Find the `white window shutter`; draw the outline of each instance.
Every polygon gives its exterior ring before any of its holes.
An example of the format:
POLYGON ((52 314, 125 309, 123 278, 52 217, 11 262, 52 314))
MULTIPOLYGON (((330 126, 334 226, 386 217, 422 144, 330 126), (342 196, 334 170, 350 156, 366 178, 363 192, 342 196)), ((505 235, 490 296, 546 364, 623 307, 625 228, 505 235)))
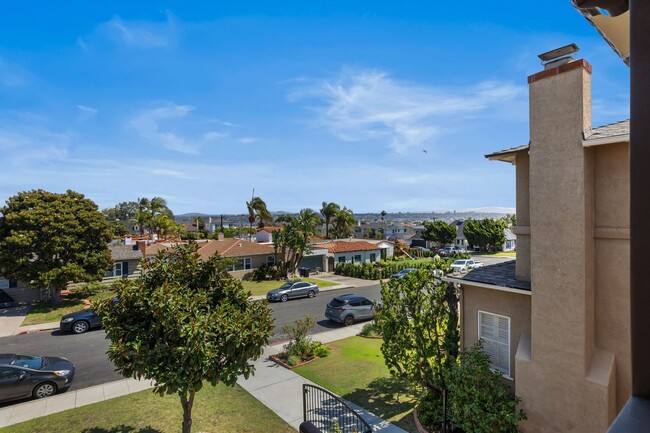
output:
POLYGON ((483 349, 489 357, 492 368, 501 372, 506 376, 510 376, 510 318, 505 316, 479 311, 479 339, 483 341, 483 349))

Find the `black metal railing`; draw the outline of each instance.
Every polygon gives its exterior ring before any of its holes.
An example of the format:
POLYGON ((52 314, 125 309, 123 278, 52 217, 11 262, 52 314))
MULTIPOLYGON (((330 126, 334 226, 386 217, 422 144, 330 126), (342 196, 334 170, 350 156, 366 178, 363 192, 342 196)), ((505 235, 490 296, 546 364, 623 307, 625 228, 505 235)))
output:
POLYGON ((317 386, 307 384, 303 384, 303 418, 306 423, 310 423, 318 429, 322 433, 332 433, 338 431, 345 433, 371 433, 373 428, 353 409, 340 398, 326 390, 317 386), (340 430, 335 429, 337 425, 340 430))

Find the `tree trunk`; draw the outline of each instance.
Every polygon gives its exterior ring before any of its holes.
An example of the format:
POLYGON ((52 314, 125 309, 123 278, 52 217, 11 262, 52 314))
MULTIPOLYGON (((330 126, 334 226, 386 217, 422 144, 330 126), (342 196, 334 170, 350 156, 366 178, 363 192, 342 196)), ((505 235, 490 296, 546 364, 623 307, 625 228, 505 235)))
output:
POLYGON ((59 304, 62 302, 60 293, 62 289, 58 287, 52 286, 50 286, 49 289, 50 295, 52 300, 54 304, 59 304))
POLYGON ((185 394, 180 394, 182 409, 183 407, 183 414, 182 433, 191 433, 192 423, 192 409, 195 395, 195 391, 189 391, 189 400, 185 394))

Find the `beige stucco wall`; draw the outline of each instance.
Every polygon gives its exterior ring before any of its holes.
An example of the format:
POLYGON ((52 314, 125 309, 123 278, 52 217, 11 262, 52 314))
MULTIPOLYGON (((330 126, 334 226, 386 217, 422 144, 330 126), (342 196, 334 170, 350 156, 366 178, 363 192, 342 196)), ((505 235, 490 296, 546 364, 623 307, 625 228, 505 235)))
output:
POLYGON ((620 411, 631 394, 630 302, 629 266, 630 258, 629 233, 629 163, 627 142, 600 146, 592 149, 595 160, 595 234, 596 241, 595 274, 595 330, 596 346, 614 354, 616 365, 616 411, 620 411))
POLYGON ((516 376, 515 369, 515 356, 522 333, 530 333, 530 323, 531 311, 530 307, 531 295, 524 293, 520 294, 462 284, 461 305, 461 343, 462 347, 470 347, 478 342, 478 310, 509 317, 510 319, 510 376, 513 380, 516 376))
MULTIPOLYGON (((622 277, 626 267, 614 269, 606 261, 606 252, 600 248, 602 242, 596 238, 599 221, 618 219, 612 206, 620 205, 620 199, 610 203, 608 197, 621 192, 614 191, 609 179, 612 175, 601 169, 606 165, 596 150, 582 148, 583 131, 591 126, 590 92, 591 86, 589 66, 580 62, 555 75, 545 74, 530 83, 530 240, 531 280, 532 284, 530 345, 517 360, 516 392, 521 398, 529 419, 521 424, 523 432, 605 432, 617 412, 617 383, 624 379, 617 367, 618 357, 616 345, 602 328, 620 304, 607 299, 616 288, 603 286, 601 278, 606 271, 622 277)), ((621 317, 613 322, 614 326, 627 319, 621 317)))
MULTIPOLYGON (((238 278, 246 279, 251 275, 253 270, 265 264, 268 256, 273 256, 273 254, 267 254, 263 255, 259 255, 243 256, 239 258, 243 258, 250 257, 251 259, 251 264, 252 268, 247 270, 233 271, 230 272, 233 277, 238 278)), ((232 259, 237 259, 234 257, 226 257, 232 259)))

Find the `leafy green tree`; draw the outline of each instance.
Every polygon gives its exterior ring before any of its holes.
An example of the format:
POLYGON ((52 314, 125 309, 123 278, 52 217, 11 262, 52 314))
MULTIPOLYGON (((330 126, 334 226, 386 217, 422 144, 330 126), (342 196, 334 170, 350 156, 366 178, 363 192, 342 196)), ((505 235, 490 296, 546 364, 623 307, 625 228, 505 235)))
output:
POLYGON ((440 243, 443 246, 454 242, 457 232, 456 226, 441 220, 437 220, 432 222, 430 221, 424 222, 424 229, 422 232, 422 238, 428 241, 440 243))
POLYGON ((254 367, 249 361, 259 358, 273 331, 272 311, 262 302, 249 300, 239 281, 228 275, 226 262, 215 255, 203 262, 197 254, 198 245, 192 243, 159 253, 153 260, 143 262, 143 276, 137 280, 119 282, 116 299, 99 302, 97 309, 102 316, 102 324, 111 343, 107 354, 122 376, 155 381, 154 393, 161 395, 178 393, 183 411, 182 432, 190 433, 192 424, 192 409, 196 394, 207 381, 213 386, 220 382, 233 387, 239 375, 247 377, 254 372, 254 367))
POLYGON ((434 276, 436 271, 426 269, 406 275, 404 278, 391 280, 386 284, 382 283, 381 292, 383 306, 376 320, 383 336, 383 341, 381 349, 390 372, 394 376, 408 380, 422 387, 434 396, 440 397, 446 388, 446 380, 445 373, 455 361, 459 349, 458 294, 452 284, 443 282, 434 276))
MULTIPOLYGON (((251 235, 254 233, 254 229, 247 227, 224 227, 223 230, 224 238, 233 238, 237 236, 251 235)), ((218 233, 214 233, 213 238, 218 238, 218 233)))
POLYGON ((484 251, 496 250, 501 249, 505 241, 505 236, 504 232, 505 224, 503 220, 496 220, 488 218, 481 220, 468 219, 463 230, 469 244, 472 245, 477 245, 484 251))
POLYGON ((345 207, 338 211, 334 217, 332 227, 332 231, 335 238, 343 238, 347 237, 352 236, 354 228, 356 221, 353 214, 352 210, 345 207))
POLYGON ((131 232, 130 231, 126 224, 122 221, 118 220, 114 220, 108 222, 112 235, 114 238, 118 238, 122 236, 127 235, 131 232))
POLYGON ((32 288, 48 287, 53 301, 59 304, 61 292, 69 282, 85 282, 100 281, 106 272, 112 265, 111 255, 108 246, 112 236, 108 225, 94 202, 81 194, 70 190, 63 194, 52 193, 42 190, 33 190, 20 193, 8 199, 5 206, 0 209, 0 266, 3 276, 10 279, 28 282, 32 288))
POLYGON ((320 214, 325 218, 326 232, 325 237, 329 239, 329 227, 332 220, 340 210, 340 206, 333 202, 328 203, 324 201, 320 210, 320 214))
POLYGON ((517 423, 527 418, 525 412, 517 409, 520 399, 510 394, 501 381, 502 374, 491 369, 488 355, 482 350, 480 343, 461 352, 457 362, 452 365, 447 383, 449 391, 449 404, 450 418, 453 424, 467 432, 480 433, 518 433, 517 423))
POLYGON ((387 214, 388 213, 384 210, 383 209, 380 213, 381 217, 381 221, 384 221, 385 217, 387 214))

